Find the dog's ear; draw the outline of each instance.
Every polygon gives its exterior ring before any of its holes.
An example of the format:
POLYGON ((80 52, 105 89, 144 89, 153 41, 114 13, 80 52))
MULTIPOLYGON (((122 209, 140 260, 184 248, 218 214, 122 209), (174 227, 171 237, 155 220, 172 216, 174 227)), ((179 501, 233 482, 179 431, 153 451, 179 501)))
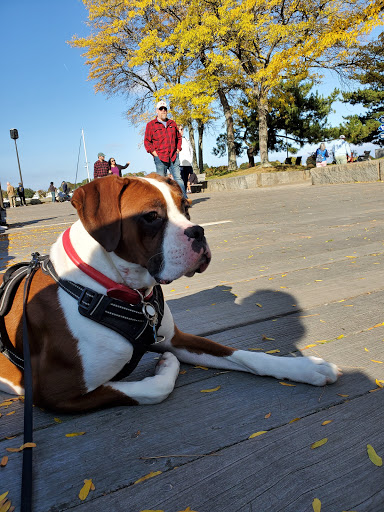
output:
POLYGON ((99 178, 75 190, 71 201, 72 205, 76 208, 80 219, 83 225, 89 234, 109 252, 115 250, 120 240, 121 234, 121 222, 120 197, 123 191, 129 185, 129 179, 112 176, 99 178))

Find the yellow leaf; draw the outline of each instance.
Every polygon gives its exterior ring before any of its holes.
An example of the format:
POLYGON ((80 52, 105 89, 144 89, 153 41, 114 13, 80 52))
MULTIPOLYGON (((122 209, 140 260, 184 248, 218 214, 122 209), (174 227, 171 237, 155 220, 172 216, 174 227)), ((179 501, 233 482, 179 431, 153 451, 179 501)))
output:
POLYGON ((0 502, 4 500, 9 493, 9 491, 6 492, 0 495, 0 502))
POLYGON ((6 448, 6 451, 13 453, 19 452, 26 448, 31 448, 36 447, 36 444, 31 442, 21 445, 19 448, 6 448))
POLYGON ((278 349, 274 349, 272 350, 267 351, 264 353, 269 354, 278 353, 281 351, 278 349))
POLYGON ((260 303, 256 303, 256 305, 260 308, 262 308, 262 305, 260 303))
POLYGON ((274 338, 270 338, 265 335, 262 335, 262 340, 274 341, 275 340, 274 338))
POLYGON ((74 433, 70 433, 65 435, 67 437, 72 437, 81 436, 85 434, 87 432, 78 432, 74 433))
POLYGON ((15 413, 17 411, 12 411, 8 413, 5 414, 7 415, 11 415, 15 413))
POLYGON ((91 489, 92 483, 92 479, 85 479, 84 482, 84 484, 78 495, 80 500, 84 501, 87 497, 91 489))
MULTIPOLYGON (((5 467, 8 461, 8 456, 3 456, 0 463, 0 467, 5 467)), ((1 498, 0 500, 1 502, 1 498)))
POLYGON ((367 352, 368 352, 370 351, 366 348, 363 349, 367 352))
POLYGON ((383 364, 383 362, 378 360, 371 360, 372 362, 377 363, 383 364))
POLYGON ((204 366, 197 365, 195 366, 194 367, 194 368, 206 370, 208 370, 208 368, 204 366))
POLYGON ((247 350, 254 351, 260 351, 263 349, 261 348, 250 348, 247 350))
POLYGON ((248 439, 251 439, 255 437, 259 436, 267 432, 268 431, 260 431, 258 432, 254 433, 248 437, 250 438, 248 439))
POLYGON ((217 386, 216 388, 202 390, 199 392, 205 393, 214 392, 220 389, 221 386, 217 386))
POLYGON ((327 420, 321 423, 323 424, 320 425, 324 426, 332 422, 334 420, 327 420))
POLYGON ((267 419, 271 417, 271 412, 270 412, 263 417, 266 419, 267 419))
POLYGON ((164 512, 163 510, 159 510, 146 509, 144 510, 139 511, 141 512, 164 512))
POLYGON ((57 423, 62 423, 62 420, 59 418, 54 418, 54 421, 57 423))
POLYGON ((144 481, 154 477, 162 473, 162 471, 155 471, 157 472, 152 472, 142 477, 133 483, 135 484, 140 483, 144 481))
POLYGON ((284 386, 293 387, 294 387, 297 385, 289 383, 284 382, 280 382, 278 383, 284 386))
POLYGON ((188 505, 187 509, 186 509, 182 511, 177 511, 180 512, 198 512, 191 509, 188 505))
POLYGON ((335 338, 337 339, 341 339, 345 336, 342 334, 337 337, 335 338))
POLYGON ((369 457, 373 464, 374 464, 379 467, 381 467, 383 463, 382 460, 382 458, 378 455, 377 454, 374 449, 370 444, 367 444, 367 452, 369 457))
POLYGON ((310 344, 304 347, 304 349, 313 348, 311 347, 316 347, 317 346, 315 342, 314 344, 310 344))
POLYGON ((311 444, 311 449, 315 449, 327 443, 328 439, 329 438, 324 438, 320 440, 315 442, 316 443, 311 444))
MULTIPOLYGON (((0 502, 0 512, 7 512, 9 511, 11 506, 11 502, 7 500, 3 503, 0 502)), ((14 510, 14 506, 13 509, 11 510, 14 510)))
POLYGON ((336 395, 343 397, 349 397, 349 395, 347 394, 339 394, 339 393, 336 395))
POLYGON ((289 423, 292 423, 300 420, 300 418, 295 418, 291 420, 290 419, 289 423))
POLYGON ((316 512, 321 512, 321 501, 319 499, 315 498, 312 503, 313 511, 316 512))
POLYGON ((383 388, 383 386, 384 380, 380 380, 376 379, 375 382, 376 383, 378 387, 383 388))

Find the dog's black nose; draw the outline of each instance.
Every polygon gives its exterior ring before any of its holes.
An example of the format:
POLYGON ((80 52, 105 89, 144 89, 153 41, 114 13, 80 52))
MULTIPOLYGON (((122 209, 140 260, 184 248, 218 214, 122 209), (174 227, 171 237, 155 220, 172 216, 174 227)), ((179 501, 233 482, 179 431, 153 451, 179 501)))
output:
POLYGON ((204 230, 201 226, 197 225, 195 225, 185 229, 184 234, 189 238, 197 240, 198 242, 202 242, 204 239, 204 230))

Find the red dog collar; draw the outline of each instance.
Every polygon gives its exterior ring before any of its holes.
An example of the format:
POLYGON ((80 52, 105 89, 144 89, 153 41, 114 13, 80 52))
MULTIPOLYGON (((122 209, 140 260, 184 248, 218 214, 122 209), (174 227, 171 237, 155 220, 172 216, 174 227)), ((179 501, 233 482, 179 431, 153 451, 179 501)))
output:
POLYGON ((132 304, 137 304, 146 299, 149 299, 152 295, 152 291, 146 297, 138 290, 133 289, 127 286, 115 282, 104 275, 83 261, 81 259, 75 250, 70 239, 70 227, 63 234, 63 238, 62 238, 64 250, 73 263, 83 272, 103 286, 107 289, 107 296, 131 303, 132 304))

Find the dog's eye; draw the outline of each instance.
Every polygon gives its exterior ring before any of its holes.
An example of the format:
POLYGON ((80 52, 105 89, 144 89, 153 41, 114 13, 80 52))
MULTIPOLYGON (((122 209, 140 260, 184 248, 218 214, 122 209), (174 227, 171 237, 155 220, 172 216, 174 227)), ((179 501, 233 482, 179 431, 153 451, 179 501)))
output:
POLYGON ((152 223, 153 222, 159 218, 158 213, 154 211, 153 211, 144 215, 143 217, 148 223, 152 223))

